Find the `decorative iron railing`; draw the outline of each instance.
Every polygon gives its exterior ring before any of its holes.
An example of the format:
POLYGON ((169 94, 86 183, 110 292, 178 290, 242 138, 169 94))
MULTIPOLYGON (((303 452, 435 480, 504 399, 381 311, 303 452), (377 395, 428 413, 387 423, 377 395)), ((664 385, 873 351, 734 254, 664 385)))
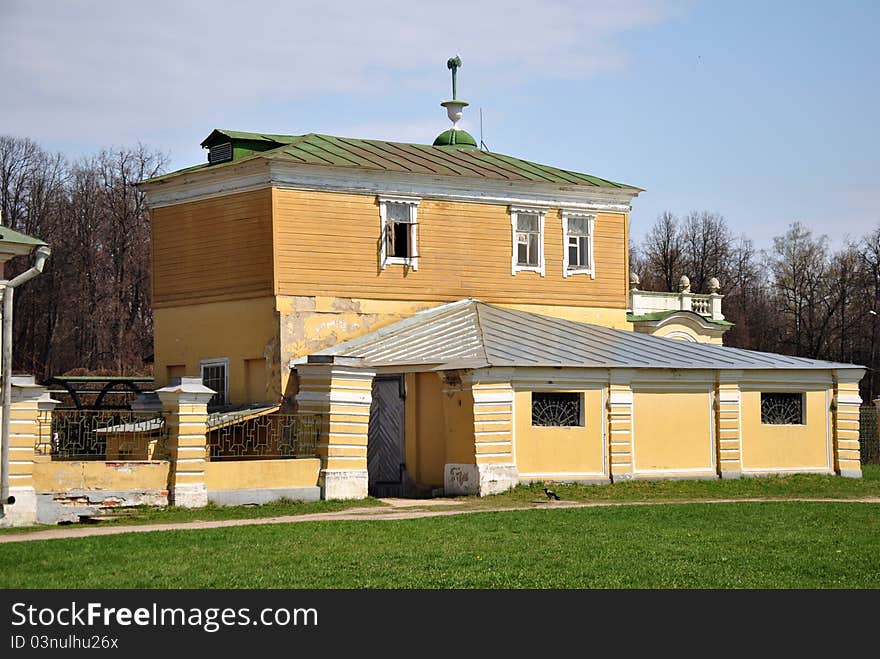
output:
POLYGON ((155 412, 134 412, 127 410, 57 410, 53 412, 42 412, 38 418, 38 432, 35 444, 35 451, 38 456, 50 456, 55 460, 130 461, 168 459, 166 441, 167 434, 163 414, 155 412))
POLYGON ((876 407, 872 405, 868 405, 860 407, 860 438, 861 464, 880 464, 880 434, 878 434, 878 412, 876 407))
POLYGON ((231 423, 208 431, 209 459, 213 461, 224 460, 275 459, 310 457, 317 455, 317 443, 322 431, 324 419, 321 415, 299 414, 268 414, 231 423))

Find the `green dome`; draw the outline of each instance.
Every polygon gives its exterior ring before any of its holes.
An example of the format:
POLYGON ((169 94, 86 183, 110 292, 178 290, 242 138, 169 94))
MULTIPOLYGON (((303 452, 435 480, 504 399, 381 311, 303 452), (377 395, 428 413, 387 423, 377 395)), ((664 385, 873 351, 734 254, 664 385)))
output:
POLYGON ((455 146, 477 148, 478 146, 477 142, 470 134, 463 130, 459 129, 449 129, 438 136, 434 141, 432 146, 455 146))

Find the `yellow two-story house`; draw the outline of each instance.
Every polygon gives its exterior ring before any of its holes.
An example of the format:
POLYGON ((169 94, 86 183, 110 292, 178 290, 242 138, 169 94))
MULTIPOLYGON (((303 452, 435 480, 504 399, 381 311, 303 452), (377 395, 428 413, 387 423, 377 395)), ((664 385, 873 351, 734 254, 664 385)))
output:
POLYGON ((176 377, 198 375, 216 392, 215 406, 266 403, 266 414, 278 408, 327 419, 317 446, 321 468, 311 477, 325 499, 413 493, 491 493, 534 480, 600 482, 645 478, 710 478, 793 472, 837 473, 859 477, 858 418, 860 367, 674 340, 633 331, 628 258, 628 214, 640 188, 484 150, 456 124, 429 145, 317 135, 276 135, 214 130, 204 142, 209 163, 144 182, 152 219, 152 275, 156 379, 161 385, 176 377))

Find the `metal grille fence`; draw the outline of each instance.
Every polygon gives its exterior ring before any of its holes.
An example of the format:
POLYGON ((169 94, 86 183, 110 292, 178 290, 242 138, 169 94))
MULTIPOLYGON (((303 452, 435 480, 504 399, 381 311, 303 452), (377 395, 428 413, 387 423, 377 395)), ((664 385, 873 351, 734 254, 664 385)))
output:
POLYGON ((309 457, 316 455, 317 444, 322 430, 323 417, 319 415, 297 414, 270 414, 231 423, 208 432, 209 459, 213 461, 222 460, 270 459, 309 457))
POLYGON ((878 412, 875 406, 871 405, 869 406, 864 406, 860 408, 860 437, 861 459, 861 464, 880 464, 880 437, 878 437, 878 412))
POLYGON ((38 418, 38 433, 35 445, 36 455, 47 455, 57 460, 133 461, 142 460, 168 459, 166 443, 166 425, 162 414, 154 412, 145 413, 126 410, 56 410, 52 412, 41 412, 38 418))

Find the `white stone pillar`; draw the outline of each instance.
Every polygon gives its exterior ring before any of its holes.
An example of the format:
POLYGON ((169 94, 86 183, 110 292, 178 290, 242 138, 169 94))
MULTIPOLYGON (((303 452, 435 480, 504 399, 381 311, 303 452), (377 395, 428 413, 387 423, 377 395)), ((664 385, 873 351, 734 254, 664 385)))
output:
POLYGON ((834 371, 833 441, 834 449, 834 468, 843 477, 862 478, 859 438, 860 408, 862 400, 859 394, 858 383, 864 373, 862 369, 834 371))
POLYGON ((58 402, 51 399, 46 388, 36 384, 33 376, 13 376, 11 385, 10 414, 9 424, 10 434, 9 469, 10 476, 9 489, 10 496, 15 498, 15 504, 3 506, 4 515, 0 519, 0 526, 24 526, 36 524, 37 518, 37 502, 33 479, 35 456, 35 447, 40 434, 39 415, 41 408, 52 409, 58 402))
POLYGON ((323 499, 362 499, 368 497, 367 450, 370 410, 372 399, 372 382, 375 372, 368 369, 328 363, 324 364, 302 364, 297 366, 299 389, 296 397, 297 411, 304 414, 314 414, 322 417, 321 429, 317 449, 322 464, 319 479, 323 499))
POLYGON ((169 487, 169 498, 172 505, 190 508, 206 507, 208 501, 205 468, 207 453, 206 423, 208 402, 216 392, 202 384, 201 377, 183 377, 178 384, 173 384, 156 391, 165 412, 166 444, 170 460, 169 487))
POLYGON ((633 372, 625 369, 611 369, 608 402, 609 451, 610 455, 610 474, 613 482, 629 480, 633 478, 634 465, 633 460, 633 403, 634 399, 631 383, 633 372))

